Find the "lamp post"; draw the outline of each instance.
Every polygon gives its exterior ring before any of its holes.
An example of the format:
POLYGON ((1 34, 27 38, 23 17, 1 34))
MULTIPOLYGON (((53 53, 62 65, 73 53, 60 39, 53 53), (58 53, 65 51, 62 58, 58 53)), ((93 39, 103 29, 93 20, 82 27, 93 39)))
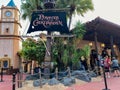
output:
POLYGON ((103 65, 103 73, 104 79, 105 89, 101 89, 104 90, 111 90, 109 89, 108 89, 106 77, 105 72, 105 67, 103 65))
MULTIPOLYGON (((108 89, 106 77, 105 72, 105 67, 103 65, 103 75, 104 79, 105 89, 101 89, 104 90, 111 90, 109 89, 108 89)), ((104 50, 105 47, 105 44, 103 43, 102 42, 101 46, 104 50)))
POLYGON ((105 46, 104 42, 103 44, 102 42, 101 47, 104 48, 105 46))
POLYGON ((90 48, 92 48, 93 44, 91 41, 89 44, 90 48))

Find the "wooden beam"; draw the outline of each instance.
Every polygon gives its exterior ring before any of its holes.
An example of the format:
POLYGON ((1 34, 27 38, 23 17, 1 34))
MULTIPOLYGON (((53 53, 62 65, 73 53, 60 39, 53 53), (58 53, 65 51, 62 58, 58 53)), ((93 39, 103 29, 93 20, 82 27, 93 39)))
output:
MULTIPOLYGON (((62 37, 60 38, 65 37, 75 37, 75 35, 45 35, 45 37, 62 37)), ((31 36, 25 35, 20 36, 24 38, 31 37, 40 37, 40 35, 34 35, 36 36, 29 35, 31 36)))
POLYGON ((114 43, 114 40, 112 34, 110 37, 110 40, 111 52, 112 55, 110 56, 115 57, 115 52, 113 47, 114 43))

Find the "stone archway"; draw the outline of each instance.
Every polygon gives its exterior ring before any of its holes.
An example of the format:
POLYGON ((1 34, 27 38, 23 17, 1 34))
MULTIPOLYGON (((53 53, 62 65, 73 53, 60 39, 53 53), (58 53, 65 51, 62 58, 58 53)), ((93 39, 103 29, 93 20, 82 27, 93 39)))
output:
POLYGON ((10 68, 11 66, 11 59, 9 57, 5 56, 2 58, 0 58, 0 67, 3 68, 10 68))

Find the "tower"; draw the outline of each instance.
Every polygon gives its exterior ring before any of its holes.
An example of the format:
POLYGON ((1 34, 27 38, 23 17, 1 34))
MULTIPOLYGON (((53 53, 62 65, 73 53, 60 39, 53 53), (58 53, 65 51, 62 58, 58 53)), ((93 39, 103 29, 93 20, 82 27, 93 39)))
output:
POLYGON ((13 0, 9 0, 11 1, 6 5, 8 6, 3 6, 2 4, 1 10, 0 25, 0 67, 7 68, 11 67, 12 66, 14 68, 18 68, 19 66, 19 60, 17 54, 20 49, 21 49, 21 45, 20 32, 21 25, 20 24, 20 13, 13 0))

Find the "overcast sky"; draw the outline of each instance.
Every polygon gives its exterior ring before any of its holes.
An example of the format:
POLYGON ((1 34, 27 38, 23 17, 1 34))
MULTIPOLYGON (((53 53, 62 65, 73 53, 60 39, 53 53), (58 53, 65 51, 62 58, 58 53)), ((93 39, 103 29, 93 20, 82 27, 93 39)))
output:
POLYGON ((100 17, 115 23, 120 24, 120 10, 119 12, 120 6, 120 0, 93 0, 95 10, 92 12, 87 12, 89 13, 85 14, 85 18, 83 18, 83 21, 88 21, 93 19, 99 16, 100 17))
MULTIPOLYGON (((94 7, 94 11, 90 11, 85 14, 84 17, 79 16, 78 18, 76 15, 77 18, 73 20, 78 20, 78 19, 82 21, 83 22, 90 21, 94 19, 99 16, 100 17, 111 22, 115 23, 120 25, 120 9, 119 11, 120 7, 120 0, 93 0, 94 7)), ((1 6, 1 5, 5 5, 5 7, 10 0, 0 0, 0 8, 1 6)), ((14 0, 14 1, 18 8, 20 8, 20 4, 21 2, 20 1, 22 0, 14 0)), ((23 27, 24 29, 24 26, 23 27)))

